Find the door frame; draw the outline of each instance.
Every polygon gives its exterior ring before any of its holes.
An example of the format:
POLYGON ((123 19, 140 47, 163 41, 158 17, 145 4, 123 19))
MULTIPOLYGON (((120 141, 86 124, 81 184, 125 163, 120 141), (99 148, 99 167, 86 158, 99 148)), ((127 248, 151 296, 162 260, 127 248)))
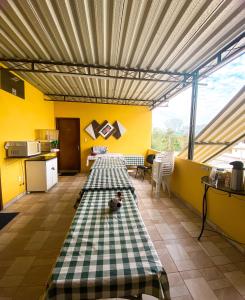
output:
MULTIPOLYGON (((58 127, 58 120, 61 119, 77 120, 78 120, 78 121, 79 127, 78 125, 79 131, 79 172, 81 172, 81 138, 80 133, 81 135, 80 124, 80 118, 76 118, 64 117, 56 117, 55 119, 56 129, 59 130, 57 127, 58 127)), ((60 154, 58 151, 57 155, 58 159, 60 154)), ((58 160, 58 170, 59 168, 59 159, 58 160)))

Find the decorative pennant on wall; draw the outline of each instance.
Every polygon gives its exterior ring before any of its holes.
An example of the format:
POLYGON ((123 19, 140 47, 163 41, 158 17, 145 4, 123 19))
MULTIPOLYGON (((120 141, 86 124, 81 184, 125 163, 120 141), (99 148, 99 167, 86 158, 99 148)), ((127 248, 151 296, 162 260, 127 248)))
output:
POLYGON ((107 139, 112 135, 117 139, 118 139, 127 131, 119 121, 115 121, 112 126, 106 119, 102 124, 100 124, 95 120, 93 120, 85 129, 85 130, 93 139, 97 139, 100 135, 106 139, 107 139))
POLYGON ((100 127, 100 125, 97 121, 93 120, 85 129, 85 130, 93 139, 97 139, 99 135, 98 130, 99 132, 98 128, 100 127))
POLYGON ((113 136, 117 139, 119 139, 126 131, 126 130, 123 126, 119 121, 115 121, 113 124, 113 126, 115 129, 114 134, 113 132, 113 136))

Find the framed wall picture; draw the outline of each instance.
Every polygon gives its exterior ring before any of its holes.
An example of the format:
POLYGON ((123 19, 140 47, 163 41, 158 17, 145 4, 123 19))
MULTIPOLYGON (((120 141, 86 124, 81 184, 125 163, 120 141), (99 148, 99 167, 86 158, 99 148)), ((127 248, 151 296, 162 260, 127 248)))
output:
POLYGON ((99 134, 105 138, 109 135, 111 134, 111 133, 114 129, 114 127, 110 124, 108 122, 100 129, 99 134))

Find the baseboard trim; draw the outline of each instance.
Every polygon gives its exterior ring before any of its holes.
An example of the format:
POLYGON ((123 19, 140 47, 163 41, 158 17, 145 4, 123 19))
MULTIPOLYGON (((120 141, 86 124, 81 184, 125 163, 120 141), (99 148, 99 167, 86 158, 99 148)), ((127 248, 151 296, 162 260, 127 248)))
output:
POLYGON ((26 192, 24 192, 20 194, 15 197, 4 205, 3 206, 3 210, 7 208, 19 200, 21 199, 19 198, 22 198, 25 194, 26 196, 26 192))
MULTIPOLYGON (((206 223, 221 235, 225 240, 238 249, 241 253, 245 254, 245 246, 239 244, 239 243, 230 240, 224 235, 229 235, 223 231, 219 226, 211 221, 207 218, 206 221, 206 223)), ((186 207, 190 209, 190 210, 201 218, 202 218, 202 214, 195 208, 189 203, 185 200, 179 195, 178 194, 171 191, 171 193, 177 200, 182 202, 186 207)))

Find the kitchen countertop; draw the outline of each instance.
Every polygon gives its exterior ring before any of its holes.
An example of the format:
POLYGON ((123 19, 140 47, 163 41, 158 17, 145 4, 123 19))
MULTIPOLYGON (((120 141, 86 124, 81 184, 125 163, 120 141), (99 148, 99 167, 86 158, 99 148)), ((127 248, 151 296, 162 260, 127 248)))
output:
POLYGON ((50 155, 42 155, 34 157, 33 157, 26 160, 27 161, 46 161, 56 158, 56 156, 50 155))

